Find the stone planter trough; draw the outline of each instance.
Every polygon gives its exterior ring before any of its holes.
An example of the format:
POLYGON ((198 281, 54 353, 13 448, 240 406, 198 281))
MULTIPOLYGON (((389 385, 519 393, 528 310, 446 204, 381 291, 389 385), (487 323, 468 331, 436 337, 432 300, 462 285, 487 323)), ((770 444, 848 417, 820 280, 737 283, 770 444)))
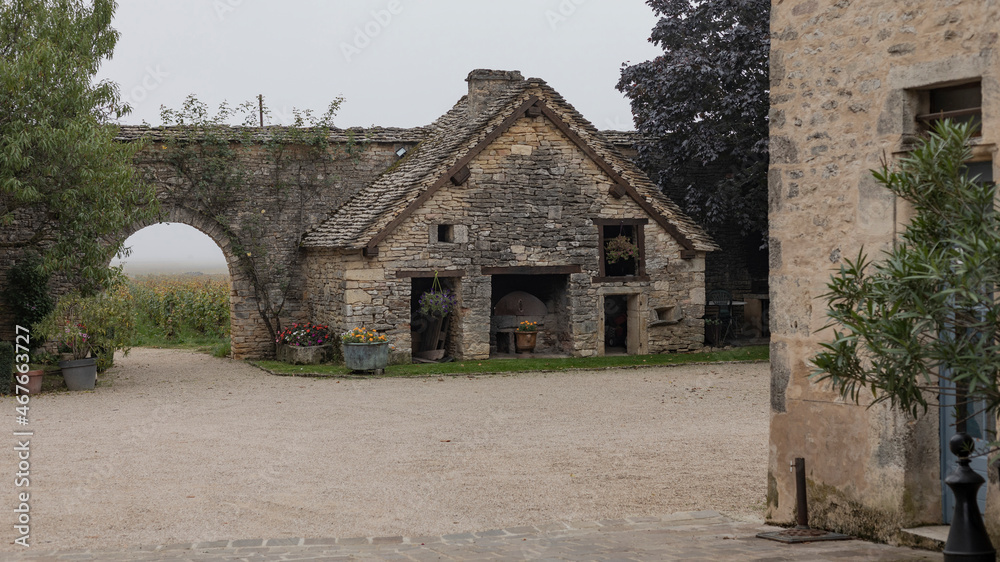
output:
POLYGON ((276 350, 277 360, 284 362, 298 365, 317 364, 324 363, 331 359, 333 352, 333 345, 329 344, 317 346, 294 346, 279 344, 276 350))

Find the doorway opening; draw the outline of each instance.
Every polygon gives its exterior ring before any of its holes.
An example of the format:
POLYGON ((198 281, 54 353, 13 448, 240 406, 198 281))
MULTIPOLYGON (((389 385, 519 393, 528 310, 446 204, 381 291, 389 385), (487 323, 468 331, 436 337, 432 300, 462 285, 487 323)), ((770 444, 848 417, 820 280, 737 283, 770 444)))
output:
POLYGON ((606 295, 604 302, 604 349, 605 355, 628 354, 628 295, 606 295))
MULTIPOLYGON (((996 412, 988 409, 985 400, 968 398, 966 394, 967 386, 956 384, 942 377, 942 386, 954 390, 943 392, 940 397, 940 437, 943 522, 950 525, 954 513, 955 501, 954 494, 944 480, 956 465, 958 459, 951 451, 949 445, 950 439, 957 433, 965 433, 973 438, 976 454, 970 457, 970 468, 988 481, 988 455, 979 454, 988 449, 988 444, 996 440, 997 435, 996 420, 996 412)), ((985 513, 987 490, 988 486, 984 485, 978 490, 977 501, 981 513, 985 513)), ((943 367, 945 374, 949 371, 947 367, 943 367)))
MULTIPOLYGON (((410 316, 411 336, 411 356, 417 359, 435 361, 441 359, 447 354, 454 355, 454 351, 449 348, 454 338, 450 337, 455 311, 442 317, 432 314, 424 314, 421 310, 420 301, 423 296, 433 290, 434 277, 412 277, 411 282, 410 316)), ((447 291, 454 295, 457 281, 450 278, 439 278, 442 290, 447 291)))
POLYGON ((520 323, 526 321, 538 323, 537 342, 533 353, 566 354, 572 351, 572 341, 569 328, 568 275, 560 274, 492 274, 491 285, 492 292, 491 301, 490 348, 492 355, 515 353, 514 335, 520 323))
POLYGON ((640 294, 634 293, 603 294, 601 305, 602 309, 601 332, 601 340, 598 344, 603 346, 603 351, 605 355, 627 354, 631 355, 644 353, 647 346, 643 344, 643 340, 646 336, 640 321, 640 294))

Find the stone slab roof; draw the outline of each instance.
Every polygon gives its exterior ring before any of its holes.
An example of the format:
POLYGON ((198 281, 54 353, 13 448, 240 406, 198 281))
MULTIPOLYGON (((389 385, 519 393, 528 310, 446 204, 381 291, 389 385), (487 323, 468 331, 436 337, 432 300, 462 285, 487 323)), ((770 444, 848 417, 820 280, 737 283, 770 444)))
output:
POLYGON ((600 134, 612 144, 617 147, 632 147, 638 142, 649 137, 637 131, 601 130, 600 134))
POLYGON ((695 251, 714 251, 720 249, 707 233, 667 197, 604 136, 553 89, 537 77, 514 82, 490 100, 486 109, 470 120, 468 113, 468 96, 463 96, 453 108, 429 126, 426 138, 397 163, 341 207, 328 220, 303 236, 302 247, 329 247, 347 249, 363 249, 414 201, 424 193, 464 156, 483 140, 520 106, 534 95, 542 101, 599 155, 611 165, 617 173, 679 233, 695 251))
MULTIPOLYGON (((427 127, 406 128, 386 127, 354 127, 346 129, 332 129, 329 138, 330 142, 346 142, 352 137, 357 142, 361 141, 379 143, 416 143, 425 139, 431 130, 427 127)), ((194 128, 185 126, 154 127, 146 126, 125 125, 120 127, 116 140, 125 142, 138 140, 142 138, 161 142, 173 139, 198 140, 198 134, 192 134, 194 128)), ((242 142, 248 133, 251 140, 255 142, 261 142, 271 135, 290 128, 282 126, 253 127, 225 126, 218 129, 231 137, 233 141, 242 142)))

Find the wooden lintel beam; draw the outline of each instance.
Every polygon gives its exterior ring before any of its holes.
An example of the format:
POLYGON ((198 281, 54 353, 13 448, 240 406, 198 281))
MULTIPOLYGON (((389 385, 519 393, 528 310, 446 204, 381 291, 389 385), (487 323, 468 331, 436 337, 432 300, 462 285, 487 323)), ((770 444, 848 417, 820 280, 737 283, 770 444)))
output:
POLYGON ((451 278, 466 277, 466 269, 458 269, 456 270, 399 270, 395 273, 397 278, 432 278, 436 275, 441 278, 451 278))
POLYGON ((592 218, 591 220, 595 225, 602 226, 633 225, 637 225, 641 224, 644 225, 649 223, 648 218, 592 218))
POLYGON ((570 274, 581 273, 582 269, 580 265, 559 265, 555 266, 484 266, 481 269, 483 275, 533 275, 556 274, 570 274))

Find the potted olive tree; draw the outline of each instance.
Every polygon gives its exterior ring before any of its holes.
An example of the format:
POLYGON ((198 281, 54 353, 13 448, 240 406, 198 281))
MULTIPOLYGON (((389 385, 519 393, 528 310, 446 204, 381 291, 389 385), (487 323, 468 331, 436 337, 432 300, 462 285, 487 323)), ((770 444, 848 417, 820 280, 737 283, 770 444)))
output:
POLYGON ((128 293, 124 288, 124 278, 118 277, 113 286, 103 292, 86 296, 77 291, 66 294, 59 299, 54 309, 39 325, 39 332, 48 339, 58 342, 60 352, 64 354, 64 360, 59 363, 65 381, 69 390, 87 390, 95 388, 97 371, 102 371, 111 366, 115 351, 129 352, 135 333, 135 322, 133 308, 128 301, 128 293))

